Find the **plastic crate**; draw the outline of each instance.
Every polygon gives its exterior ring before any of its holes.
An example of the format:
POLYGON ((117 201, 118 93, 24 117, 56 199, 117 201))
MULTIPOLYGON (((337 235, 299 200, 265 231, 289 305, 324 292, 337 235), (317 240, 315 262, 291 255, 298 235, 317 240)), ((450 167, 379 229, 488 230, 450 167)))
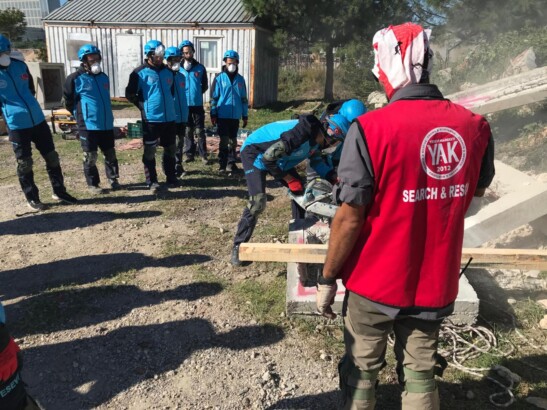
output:
POLYGON ((142 121, 138 121, 135 123, 128 123, 127 126, 128 132, 127 134, 128 138, 134 138, 134 139, 143 137, 142 125, 142 121))

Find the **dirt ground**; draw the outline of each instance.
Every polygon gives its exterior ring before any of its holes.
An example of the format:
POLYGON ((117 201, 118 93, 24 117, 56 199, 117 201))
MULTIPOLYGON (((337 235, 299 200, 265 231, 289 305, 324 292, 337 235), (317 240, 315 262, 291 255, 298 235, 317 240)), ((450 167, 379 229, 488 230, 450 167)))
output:
MULTIPOLYGON (((321 354, 305 346, 311 344, 281 326, 259 323, 243 312, 224 289, 232 283, 262 274, 250 268, 233 271, 228 261, 235 224, 245 203, 246 191, 242 179, 222 179, 215 174, 216 166, 188 165, 190 173, 183 188, 152 196, 144 186, 138 151, 120 154, 122 191, 91 198, 83 190, 84 180, 80 170, 78 147, 65 148, 78 142, 58 140, 57 145, 61 153, 68 189, 83 200, 76 207, 53 204, 41 160, 35 160, 42 201, 52 205, 48 211, 37 214, 28 213, 19 187, 10 175, 15 171, 8 144, 0 144, 2 163, 0 195, 1 297, 5 304, 10 328, 25 354, 24 378, 31 391, 46 409, 208 409, 267 408, 282 400, 313 395, 336 390, 335 362, 318 359, 321 354)), ((272 209, 285 202, 280 187, 271 191, 276 198, 271 205, 272 209)), ((334 394, 324 393, 319 408, 332 406, 334 394)))
MULTIPOLYGON (((303 323, 283 317, 284 265, 256 264, 235 270, 228 262, 232 238, 247 192, 242 177, 218 177, 216 165, 188 164, 184 187, 151 195, 144 185, 140 150, 119 152, 123 190, 93 197, 85 191, 78 142, 56 139, 69 191, 82 200, 77 206, 57 205, 50 198, 51 191, 45 175, 43 161, 35 157, 35 169, 42 200, 52 206, 47 211, 36 214, 28 212, 15 177, 15 163, 9 144, 0 142, 0 243, 1 249, 0 296, 6 307, 9 327, 25 354, 24 377, 31 392, 47 410, 107 409, 334 409, 337 398, 337 363, 341 346, 341 333, 339 327, 303 323)), ((286 241, 289 202, 282 188, 268 182, 269 204, 255 231, 254 241, 286 241)), ((492 386, 463 377, 454 382, 441 384, 441 395, 448 408, 485 408, 485 402, 469 399, 468 391, 493 390, 492 386)), ((386 371, 377 397, 390 408, 397 408, 398 387, 392 365, 386 371)))

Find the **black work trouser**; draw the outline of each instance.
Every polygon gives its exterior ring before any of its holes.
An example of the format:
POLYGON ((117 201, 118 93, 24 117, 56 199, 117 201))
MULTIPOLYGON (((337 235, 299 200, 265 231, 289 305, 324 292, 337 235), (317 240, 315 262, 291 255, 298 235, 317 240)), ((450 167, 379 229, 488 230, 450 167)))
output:
POLYGON ((196 152, 196 146, 195 137, 198 137, 197 149, 199 156, 205 159, 207 158, 207 151, 205 129, 204 123, 205 117, 205 112, 203 106, 190 106, 189 109, 188 121, 186 124, 185 134, 184 153, 188 159, 194 159, 196 152))
POLYGON ((33 143, 46 162, 46 168, 54 194, 62 194, 66 192, 62 171, 55 148, 52 135, 46 121, 44 121, 34 127, 17 130, 9 130, 9 138, 18 164, 17 169, 17 173, 20 185, 27 200, 39 201, 39 190, 35 184, 32 166, 32 148, 31 143, 33 143))
MULTIPOLYGON (((252 198, 260 194, 265 194, 266 176, 269 173, 254 166, 257 155, 256 150, 246 149, 241 152, 241 158, 247 185, 249 197, 252 198)), ((258 216, 251 213, 249 205, 245 207, 239 222, 234 239, 234 246, 249 241, 256 226, 258 220, 258 216)), ((303 218, 303 211, 293 200, 291 206, 292 216, 294 219, 299 218, 303 218)), ((300 177, 294 168, 286 172, 299 179, 300 177)))
POLYGON ((185 123, 176 123, 175 128, 176 126, 176 144, 177 148, 176 157, 176 162, 177 166, 182 164, 184 150, 185 138, 186 126, 188 125, 185 123))
POLYGON ((94 153, 93 159, 86 156, 83 163, 83 167, 84 173, 88 186, 98 186, 100 182, 100 177, 96 164, 97 152, 99 148, 105 157, 105 174, 110 181, 119 178, 119 167, 115 152, 115 138, 113 130, 92 131, 88 130, 79 130, 79 138, 82 149, 84 153, 94 153))
POLYGON ((144 152, 142 161, 144 165, 145 178, 148 185, 158 182, 156 167, 155 150, 158 144, 164 148, 162 159, 163 170, 166 177, 167 182, 173 182, 177 180, 175 169, 176 162, 175 158, 176 148, 176 127, 175 122, 153 122, 143 121, 143 134, 144 152), (154 156, 148 157, 147 152, 153 151, 154 156))
POLYGON ((237 161, 236 151, 237 145, 237 136, 239 128, 239 120, 235 119, 217 118, 218 134, 220 138, 219 151, 219 164, 220 168, 225 169, 229 165, 235 164, 237 161))

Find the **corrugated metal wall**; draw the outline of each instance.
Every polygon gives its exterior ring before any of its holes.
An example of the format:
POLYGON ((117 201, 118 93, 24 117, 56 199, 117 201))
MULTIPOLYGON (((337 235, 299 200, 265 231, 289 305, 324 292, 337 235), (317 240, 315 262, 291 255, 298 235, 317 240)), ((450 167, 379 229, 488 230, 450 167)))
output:
MULTIPOLYGON (((102 51, 104 72, 111 78, 111 97, 122 97, 117 95, 118 85, 118 78, 129 78, 130 72, 125 76, 123 72, 118 76, 116 60, 116 35, 126 33, 129 29, 134 34, 142 34, 144 43, 150 39, 160 39, 166 46, 177 45, 184 39, 189 39, 195 43, 197 38, 218 38, 220 42, 219 60, 224 51, 232 48, 240 53, 240 72, 244 77, 249 88, 250 98, 254 93, 255 101, 249 101, 253 105, 263 105, 267 102, 275 101, 277 94, 277 81, 272 87, 271 72, 272 68, 269 55, 265 50, 258 53, 259 61, 255 54, 255 73, 257 77, 253 82, 251 66, 253 50, 256 46, 255 41, 256 30, 252 28, 194 29, 158 28, 143 28, 126 26, 122 27, 91 27, 63 26, 46 24, 45 27, 49 58, 49 62, 57 62, 64 63, 66 67, 66 75, 70 73, 70 65, 66 52, 66 41, 69 37, 69 33, 87 33, 102 51), (255 93, 251 92, 251 84, 255 84, 255 93), (268 61, 265 68, 261 60, 268 61), (263 82, 263 78, 267 79, 267 83, 263 82), (262 69, 268 71, 262 73, 262 69)), ((216 72, 209 72, 209 84, 211 84, 216 72)), ((257 36, 263 45, 268 40, 262 35, 257 36)), ((209 101, 209 95, 207 91, 205 100, 209 101)), ((277 65, 275 77, 277 79, 277 65)))
POLYGON ((255 34, 254 65, 251 76, 253 83, 253 106, 257 107, 266 105, 271 102, 277 101, 279 62, 278 52, 272 45, 271 33, 260 29, 256 29, 255 34))

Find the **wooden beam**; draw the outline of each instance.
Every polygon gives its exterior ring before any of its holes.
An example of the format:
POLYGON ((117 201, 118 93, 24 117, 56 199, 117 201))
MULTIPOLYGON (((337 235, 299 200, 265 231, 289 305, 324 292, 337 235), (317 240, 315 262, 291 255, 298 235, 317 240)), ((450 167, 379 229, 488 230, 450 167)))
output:
MULTIPOLYGON (((547 250, 525 249, 502 249, 480 248, 464 248, 462 255, 462 265, 466 264, 470 257, 474 258, 471 267, 484 267, 504 269, 537 270, 547 270, 547 250)), ((328 244, 301 244, 259 243, 243 243, 240 247, 240 257, 241 261, 272 262, 285 262, 314 263, 324 263, 328 244)))

